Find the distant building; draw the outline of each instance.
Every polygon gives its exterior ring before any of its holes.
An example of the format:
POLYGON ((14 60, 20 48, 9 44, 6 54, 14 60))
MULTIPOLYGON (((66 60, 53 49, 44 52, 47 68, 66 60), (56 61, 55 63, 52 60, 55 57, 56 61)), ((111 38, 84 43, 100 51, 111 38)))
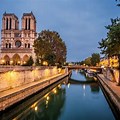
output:
POLYGON ((3 15, 2 22, 1 39, 1 43, 0 58, 0 64, 4 64, 9 65, 11 64, 16 65, 20 65, 26 63, 26 62, 29 58, 31 55, 33 58, 34 59, 35 58, 33 46, 34 41, 36 37, 36 21, 35 17, 32 12, 30 13, 24 13, 21 20, 21 29, 19 29, 19 22, 18 18, 15 14, 11 13, 6 13, 6 11, 3 15))

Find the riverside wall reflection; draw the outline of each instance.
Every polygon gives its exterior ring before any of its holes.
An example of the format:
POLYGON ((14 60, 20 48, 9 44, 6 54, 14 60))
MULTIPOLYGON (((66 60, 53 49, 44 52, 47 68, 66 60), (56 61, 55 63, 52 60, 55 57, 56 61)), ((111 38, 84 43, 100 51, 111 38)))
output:
POLYGON ((54 114, 50 116, 57 116, 56 109, 61 108, 63 106, 65 98, 64 96, 65 94, 65 90, 62 86, 62 84, 67 84, 68 80, 68 77, 65 77, 65 78, 54 84, 45 89, 45 90, 37 92, 37 93, 31 96, 30 96, 24 100, 18 103, 1 113, 0 114, 0 120, 11 120, 9 119, 18 120, 31 120, 39 118, 39 119, 48 120, 47 117, 47 113, 49 116, 49 114, 50 110, 50 106, 52 106, 57 107, 53 110, 56 110, 51 112, 54 114), (49 112, 44 112, 46 110, 49 111, 49 112), (38 117, 38 113, 40 114, 39 116, 38 117), (42 112, 44 113, 41 114, 40 113, 42 112))
POLYGON ((39 92, 33 96, 31 96, 25 100, 6 111, 0 115, 1 119, 2 120, 12 120, 10 119, 17 120, 115 120, 114 116, 102 92, 96 80, 93 81, 93 78, 88 78, 88 75, 87 77, 82 73, 78 71, 77 74, 74 70, 71 76, 72 77, 68 79, 67 77, 54 84, 46 89, 42 90, 44 91, 39 92))

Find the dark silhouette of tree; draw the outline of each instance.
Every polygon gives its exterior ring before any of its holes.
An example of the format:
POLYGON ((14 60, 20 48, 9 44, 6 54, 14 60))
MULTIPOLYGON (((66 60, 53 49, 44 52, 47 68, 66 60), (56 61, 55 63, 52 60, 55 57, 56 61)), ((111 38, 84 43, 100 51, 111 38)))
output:
POLYGON ((91 59, 91 65, 96 66, 96 64, 100 62, 100 55, 97 53, 93 53, 91 59))

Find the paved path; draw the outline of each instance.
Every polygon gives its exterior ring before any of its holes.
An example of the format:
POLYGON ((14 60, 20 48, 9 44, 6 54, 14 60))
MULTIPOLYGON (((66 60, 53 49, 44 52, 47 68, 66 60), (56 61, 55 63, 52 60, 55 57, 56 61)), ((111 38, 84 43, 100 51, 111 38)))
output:
POLYGON ((103 74, 98 74, 99 77, 103 80, 106 85, 107 83, 107 86, 111 89, 113 93, 117 95, 120 100, 120 86, 118 86, 117 87, 116 82, 113 82, 106 78, 106 76, 105 78, 103 74))
POLYGON ((117 86, 115 82, 113 82, 105 77, 104 76, 103 74, 98 74, 97 76, 99 80, 99 81, 107 94, 106 94, 108 98, 108 99, 112 101, 112 106, 114 106, 114 112, 117 120, 118 118, 120 120, 120 86, 117 86))

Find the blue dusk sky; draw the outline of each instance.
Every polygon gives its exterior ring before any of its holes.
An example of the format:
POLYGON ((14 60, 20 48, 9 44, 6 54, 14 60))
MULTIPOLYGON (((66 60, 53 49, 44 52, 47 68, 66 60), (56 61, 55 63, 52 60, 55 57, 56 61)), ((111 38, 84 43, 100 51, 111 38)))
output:
POLYGON ((37 22, 37 32, 39 32, 46 29, 57 31, 61 36, 61 38, 65 41, 67 48, 67 61, 80 61, 88 57, 93 53, 99 53, 100 51, 97 47, 99 46, 97 41, 101 41, 101 39, 106 37, 107 30, 103 27, 111 23, 110 20, 112 18, 120 17, 120 7, 117 7, 116 4, 115 0, 1 0, 0 3, 0 29, 2 29, 2 17, 4 12, 10 13, 14 13, 19 19, 20 27, 21 29, 21 18, 23 14, 24 13, 28 13, 32 11, 36 18, 37 22))

